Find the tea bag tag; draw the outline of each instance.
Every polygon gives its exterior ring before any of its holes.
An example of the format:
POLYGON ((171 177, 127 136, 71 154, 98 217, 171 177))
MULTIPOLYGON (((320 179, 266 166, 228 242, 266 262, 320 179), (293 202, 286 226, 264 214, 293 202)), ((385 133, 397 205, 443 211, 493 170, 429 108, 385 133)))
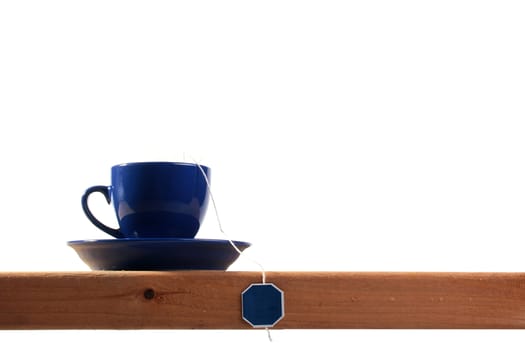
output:
POLYGON ((253 283, 241 293, 242 309, 242 318, 254 328, 267 328, 272 327, 278 323, 284 316, 284 292, 272 283, 253 283))

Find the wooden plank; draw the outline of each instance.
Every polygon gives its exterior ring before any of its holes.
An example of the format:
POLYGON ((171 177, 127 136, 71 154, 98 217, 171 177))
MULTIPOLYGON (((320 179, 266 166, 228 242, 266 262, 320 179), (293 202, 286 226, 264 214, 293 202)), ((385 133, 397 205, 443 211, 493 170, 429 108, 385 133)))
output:
MULTIPOLYGON (((185 271, 181 272, 98 272, 0 273, 0 329, 240 329, 251 328, 241 318, 240 294, 250 284, 261 280, 258 272, 224 272, 185 271)), ((525 328, 525 273, 422 273, 342 272, 267 272, 267 279, 285 292, 285 317, 275 328, 302 329, 396 328, 413 329, 419 328, 436 329, 525 328)))

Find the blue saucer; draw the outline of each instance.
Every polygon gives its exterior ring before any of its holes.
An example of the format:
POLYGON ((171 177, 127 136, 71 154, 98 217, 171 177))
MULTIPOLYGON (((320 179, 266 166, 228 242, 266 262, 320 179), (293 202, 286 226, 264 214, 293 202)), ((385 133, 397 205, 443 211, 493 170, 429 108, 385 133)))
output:
MULTIPOLYGON (((225 270, 240 256, 227 240, 201 239, 115 239, 93 240, 80 240, 67 242, 69 246, 74 249, 81 259, 93 270, 225 270)), ((235 245, 242 251, 250 246, 249 242, 234 241, 235 245)))

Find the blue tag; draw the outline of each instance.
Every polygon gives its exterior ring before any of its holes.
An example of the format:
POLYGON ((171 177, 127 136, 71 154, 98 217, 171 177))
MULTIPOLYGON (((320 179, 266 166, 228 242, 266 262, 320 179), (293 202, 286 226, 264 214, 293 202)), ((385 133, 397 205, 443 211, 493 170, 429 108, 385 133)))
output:
POLYGON ((242 304, 242 316, 244 320, 252 326, 258 328, 265 328, 272 327, 284 317, 284 293, 272 283, 265 283, 263 284, 251 284, 247 289, 243 291, 241 296, 242 304))

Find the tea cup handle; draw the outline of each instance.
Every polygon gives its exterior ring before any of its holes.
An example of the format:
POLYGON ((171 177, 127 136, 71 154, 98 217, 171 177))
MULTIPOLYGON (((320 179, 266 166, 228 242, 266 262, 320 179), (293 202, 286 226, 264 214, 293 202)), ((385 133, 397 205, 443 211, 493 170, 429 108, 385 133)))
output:
POLYGON ((103 194, 109 204, 111 201, 110 188, 106 186, 94 186, 87 189, 83 196, 81 201, 83 210, 88 219, 98 228, 116 238, 125 238, 125 237, 120 230, 109 227, 100 222, 92 213, 88 206, 88 198, 91 194, 95 192, 99 192, 103 194))

